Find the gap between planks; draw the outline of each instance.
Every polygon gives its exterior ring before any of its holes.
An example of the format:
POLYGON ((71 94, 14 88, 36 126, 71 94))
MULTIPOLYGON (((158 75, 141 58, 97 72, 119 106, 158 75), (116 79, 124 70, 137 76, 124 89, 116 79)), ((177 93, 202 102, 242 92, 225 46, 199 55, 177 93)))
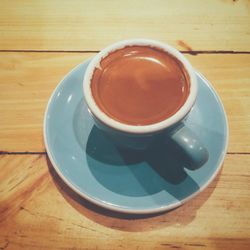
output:
MULTIPOLYGON (((0 54, 2 52, 12 52, 35 53, 97 53, 100 51, 98 50, 0 50, 0 54)), ((222 50, 179 50, 181 53, 193 55, 204 54, 250 54, 250 51, 244 51, 222 50)))
MULTIPOLYGON (((35 151, 31 152, 32 151, 26 152, 28 151, 22 152, 14 152, 4 151, 0 151, 0 155, 47 155, 47 152, 46 151, 36 152, 35 151)), ((250 152, 227 152, 228 155, 250 155, 250 152)))

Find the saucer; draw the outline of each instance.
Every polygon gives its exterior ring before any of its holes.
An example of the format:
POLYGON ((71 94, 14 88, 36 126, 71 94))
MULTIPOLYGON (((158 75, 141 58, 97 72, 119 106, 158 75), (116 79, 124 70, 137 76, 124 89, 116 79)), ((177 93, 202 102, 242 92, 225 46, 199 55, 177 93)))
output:
POLYGON ((181 153, 175 146, 161 141, 157 142, 145 152, 135 151, 118 148, 94 125, 83 99, 82 83, 84 74, 90 59, 74 68, 59 84, 54 91, 48 103, 44 119, 44 136, 46 149, 51 162, 56 171, 66 184, 82 197, 100 206, 116 211, 128 213, 154 213, 169 210, 179 206, 195 196, 208 186, 218 173, 221 167, 226 153, 228 141, 228 127, 226 115, 222 104, 216 92, 205 78, 201 74, 196 73, 198 81, 198 97, 195 105, 185 121, 186 126, 193 130, 207 149, 209 153, 209 159, 203 166, 196 170, 190 170, 181 153))

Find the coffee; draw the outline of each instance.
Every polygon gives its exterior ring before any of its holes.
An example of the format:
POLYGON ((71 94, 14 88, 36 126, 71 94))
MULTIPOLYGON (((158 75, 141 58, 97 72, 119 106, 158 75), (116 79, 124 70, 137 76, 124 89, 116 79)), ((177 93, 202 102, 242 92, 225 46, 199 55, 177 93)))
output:
POLYGON ((93 98, 100 109, 110 117, 122 123, 133 125, 147 125, 156 123, 164 120, 176 113, 184 104, 189 94, 190 88, 190 84, 188 75, 181 62, 168 53, 158 48, 147 46, 137 46, 133 45, 122 48, 110 53, 101 60, 99 67, 95 68, 91 81, 91 90, 93 98))

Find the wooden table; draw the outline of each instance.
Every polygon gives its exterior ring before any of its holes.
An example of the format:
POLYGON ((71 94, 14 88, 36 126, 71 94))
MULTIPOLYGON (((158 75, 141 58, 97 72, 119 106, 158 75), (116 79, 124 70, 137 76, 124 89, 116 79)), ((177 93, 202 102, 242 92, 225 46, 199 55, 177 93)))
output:
POLYGON ((37 1, 9 1, 1 0, 0 5, 0 184, 0 249, 146 249, 250 249, 250 15, 250 2, 242 0, 180 1, 175 0, 171 1, 55 1, 51 0, 37 1), (139 217, 123 216, 101 209, 81 199, 74 193, 58 178, 48 160, 43 141, 42 129, 44 112, 48 99, 61 78, 76 65, 93 55, 102 48, 118 40, 135 37, 146 37, 169 43, 183 52, 195 67, 209 79, 221 97, 228 115, 230 130, 230 141, 227 155, 221 173, 201 194, 181 207, 170 212, 154 216, 139 217))

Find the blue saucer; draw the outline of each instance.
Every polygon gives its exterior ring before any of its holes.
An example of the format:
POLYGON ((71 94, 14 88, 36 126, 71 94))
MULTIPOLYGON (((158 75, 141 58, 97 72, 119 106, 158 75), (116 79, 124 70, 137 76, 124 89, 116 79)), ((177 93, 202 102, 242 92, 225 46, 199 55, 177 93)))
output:
POLYGON ((83 99, 82 86, 83 76, 89 61, 86 61, 76 67, 62 80, 53 93, 48 104, 44 120, 44 135, 46 148, 50 159, 56 171, 68 186, 84 198, 100 206, 117 211, 129 213, 153 213, 171 209, 182 204, 199 193, 213 180, 220 169, 225 156, 228 142, 228 128, 226 116, 223 106, 215 91, 204 77, 197 73, 199 89, 197 101, 185 123, 190 128, 196 133, 207 148, 209 153, 209 160, 200 168, 196 170, 190 170, 187 163, 179 150, 169 142, 164 144, 160 139, 145 152, 139 152, 118 148, 99 129, 94 126, 83 99))

